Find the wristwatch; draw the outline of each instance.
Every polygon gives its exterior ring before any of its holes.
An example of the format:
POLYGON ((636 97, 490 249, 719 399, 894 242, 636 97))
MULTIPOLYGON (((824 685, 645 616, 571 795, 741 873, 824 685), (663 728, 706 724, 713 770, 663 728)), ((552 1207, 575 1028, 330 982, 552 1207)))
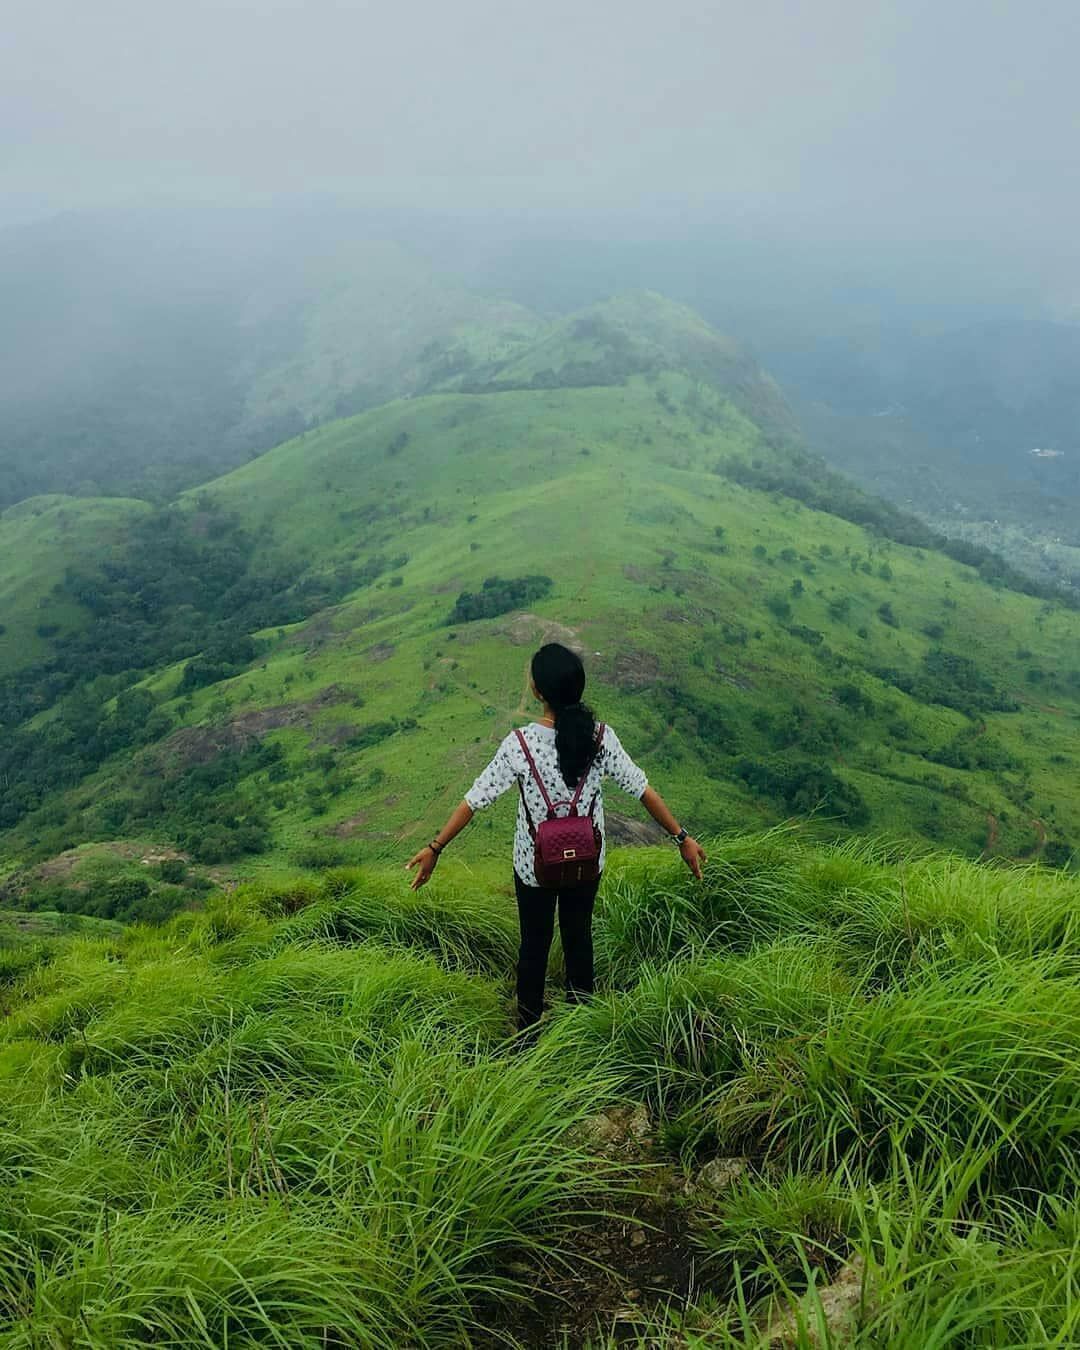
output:
POLYGON ((672 836, 673 842, 680 848, 689 836, 688 832, 685 828, 681 828, 678 833, 672 836))

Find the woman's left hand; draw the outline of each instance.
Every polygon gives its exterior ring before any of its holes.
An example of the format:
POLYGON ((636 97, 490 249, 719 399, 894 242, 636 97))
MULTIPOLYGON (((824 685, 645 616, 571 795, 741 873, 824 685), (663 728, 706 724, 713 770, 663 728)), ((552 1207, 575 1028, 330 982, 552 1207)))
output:
POLYGON ((425 885, 432 875, 438 860, 438 854, 430 846, 426 846, 414 855, 405 865, 406 870, 417 869, 417 874, 411 883, 411 889, 415 891, 425 885))
POLYGON ((680 846, 680 854, 696 879, 700 881, 702 877, 702 866, 707 860, 705 852, 695 839, 688 836, 680 846))

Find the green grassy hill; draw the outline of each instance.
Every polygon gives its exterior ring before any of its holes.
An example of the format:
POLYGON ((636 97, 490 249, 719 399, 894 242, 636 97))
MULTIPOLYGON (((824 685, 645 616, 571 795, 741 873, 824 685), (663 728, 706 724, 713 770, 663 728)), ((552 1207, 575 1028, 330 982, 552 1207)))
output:
POLYGON ((428 386, 432 356, 450 339, 468 348, 471 361, 503 355, 540 326, 540 320, 519 305, 476 293, 427 264, 417 252, 384 238, 385 223, 340 221, 324 230, 313 215, 252 211, 164 211, 69 215, 0 235, 0 506, 59 490, 83 496, 124 495, 167 501, 180 489, 214 476, 312 425, 428 386))
POLYGON ((1080 1339, 1078 926, 1080 881, 1046 869, 995 868, 854 846, 823 849, 790 831, 712 841, 704 883, 695 883, 669 849, 614 852, 596 923, 600 992, 587 1006, 556 1005, 534 1047, 509 1039, 514 906, 502 873, 447 859, 428 890, 409 897, 397 873, 336 871, 281 887, 247 886, 158 927, 0 947, 0 1339, 6 1345, 166 1346, 585 1347, 947 1346, 1068 1346, 1080 1339))
POLYGON ((0 652, 0 678, 45 657, 52 649, 53 639, 86 625, 88 614, 72 599, 54 595, 54 588, 63 581, 67 568, 100 563, 123 538, 127 527, 150 509, 144 502, 121 499, 79 499, 59 495, 29 499, 0 513, 0 652))
POLYGON ((439 386, 435 381, 437 365, 432 369, 432 387, 486 392, 620 384, 633 375, 654 375, 673 368, 719 392, 766 434, 790 440, 797 436, 796 422, 780 388, 737 341, 712 329, 697 313, 654 292, 638 292, 611 298, 533 332, 528 343, 504 344, 503 352, 486 356, 476 345, 450 344, 442 358, 451 369, 462 368, 439 386))
MULTIPOLYGON (((235 873, 404 856, 443 818, 510 726, 531 714, 525 672, 532 649, 552 634, 582 647, 590 669, 592 700, 692 827, 707 830, 813 814, 826 832, 870 831, 945 844, 968 854, 1067 863, 1080 836, 1080 617, 1065 606, 1012 591, 989 573, 793 500, 776 472, 799 462, 710 382, 651 361, 642 373, 608 372, 608 384, 499 389, 404 399, 308 433, 189 495, 141 529, 137 552, 95 592, 96 624, 75 655, 88 672, 105 652, 110 664, 96 704, 76 687, 23 729, 10 761, 21 796, 9 793, 3 849, 15 894, 43 879, 28 869, 87 840, 136 839, 177 847, 200 867, 235 873)), ((520 376, 581 366, 581 344, 599 337, 611 357, 609 319, 578 316, 562 360, 548 333, 520 376)), ((139 913, 138 886, 119 885, 124 901, 84 886, 75 898, 52 880, 40 902, 139 913)), ((468 857, 504 852, 512 801, 477 822, 461 846, 468 857)), ((627 302, 631 314, 653 307, 655 328, 676 326, 686 312, 647 297, 627 302)), ((857 515, 842 482, 823 480, 838 510, 857 515)))
POLYGON ((267 280, 248 298, 239 324, 255 331, 254 351, 266 350, 262 360, 251 358, 241 430, 299 414, 303 423, 314 423, 426 388, 441 349, 450 342, 467 353, 470 363, 496 358, 527 343, 544 325, 524 307, 480 295, 442 275, 396 243, 360 239, 303 259, 267 280), (288 318, 292 321, 288 341, 258 343, 258 333, 274 330, 288 318))

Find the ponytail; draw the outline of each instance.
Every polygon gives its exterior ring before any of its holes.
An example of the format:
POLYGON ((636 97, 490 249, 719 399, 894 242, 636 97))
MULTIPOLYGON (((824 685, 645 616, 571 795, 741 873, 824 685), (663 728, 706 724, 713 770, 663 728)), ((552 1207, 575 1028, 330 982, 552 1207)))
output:
POLYGON ((561 708, 555 708, 555 743, 560 773, 569 787, 576 787, 585 771, 592 754, 595 735, 595 719, 590 707, 579 701, 561 708))
POLYGON ((531 669, 533 683, 553 711, 555 722, 555 743, 559 770, 568 787, 576 787, 584 773, 592 755, 595 733, 595 722, 592 710, 581 701, 585 683, 584 666, 576 653, 560 644, 550 643, 540 648, 532 658, 531 669))

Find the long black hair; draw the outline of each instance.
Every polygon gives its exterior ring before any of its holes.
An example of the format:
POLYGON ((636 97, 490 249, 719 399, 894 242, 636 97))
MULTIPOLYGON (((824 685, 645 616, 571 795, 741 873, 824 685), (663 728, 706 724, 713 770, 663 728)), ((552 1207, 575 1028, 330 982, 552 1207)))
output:
POLYGON ((531 660, 531 676, 536 688, 552 710, 555 722, 555 742, 560 773, 569 787, 575 787, 586 770, 593 748, 595 733, 595 722, 592 710, 582 702, 585 683, 585 670, 580 657, 570 649, 558 643, 550 643, 540 647, 531 660))

